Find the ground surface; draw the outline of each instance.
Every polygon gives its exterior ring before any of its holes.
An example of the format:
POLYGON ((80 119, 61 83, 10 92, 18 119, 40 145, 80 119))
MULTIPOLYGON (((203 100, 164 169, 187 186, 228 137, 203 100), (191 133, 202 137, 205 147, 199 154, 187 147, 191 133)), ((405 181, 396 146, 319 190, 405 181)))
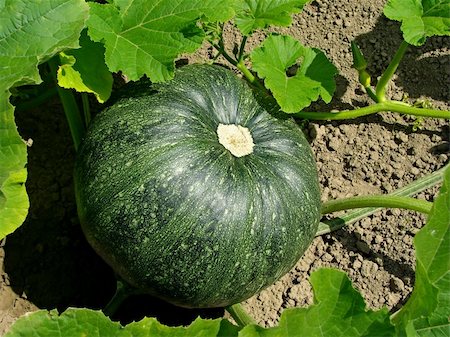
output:
MULTIPOLYGON (((61 108, 54 102, 32 111, 17 112, 16 116, 23 139, 32 138, 34 142, 29 152, 27 189, 31 200, 31 209, 25 224, 1 243, 0 251, 0 336, 20 315, 39 308, 63 310, 69 306, 103 307, 112 295, 115 285, 112 272, 95 254, 85 241, 78 224, 72 186, 72 173, 74 154, 68 129, 61 108)), ((316 239, 294 269, 274 285, 245 302, 245 306, 260 324, 270 326, 276 323, 283 308, 311 304, 312 295, 307 276, 319 267, 334 267, 346 271, 371 308, 387 307, 394 310, 403 304, 412 290, 415 258, 412 244, 413 236, 424 224, 424 217, 408 211, 386 210, 377 213, 349 227, 316 239)), ((307 128, 319 170, 323 200, 353 195, 389 192, 441 167, 449 160, 449 125, 443 121, 425 120, 421 129, 413 131, 413 119, 388 113, 350 121, 310 123, 307 128)), ((369 70, 375 77, 381 74, 401 41, 399 25, 384 18, 381 13, 385 1, 341 1, 323 0, 311 2, 295 19, 291 28, 285 30, 307 45, 322 49, 339 69, 337 92, 331 104, 314 104, 311 110, 326 111, 363 106, 369 103, 356 81, 357 76, 351 65, 350 41, 356 39, 369 61, 369 70)), ((448 38, 430 38, 423 47, 409 49, 388 92, 390 98, 399 99, 407 95, 411 102, 421 99, 429 100, 436 107, 448 109, 449 93, 450 56, 448 38)), ((199 311, 176 308, 149 297, 142 296, 129 299, 117 314, 117 318, 125 322, 139 319, 144 315, 157 317, 166 324, 188 324, 198 315, 220 318, 224 313, 221 309, 199 311)), ((436 189, 419 194, 420 198, 432 199, 436 189)), ((193 60, 210 55, 211 51, 205 47, 193 60)), ((226 37, 238 39, 230 29, 226 37)))

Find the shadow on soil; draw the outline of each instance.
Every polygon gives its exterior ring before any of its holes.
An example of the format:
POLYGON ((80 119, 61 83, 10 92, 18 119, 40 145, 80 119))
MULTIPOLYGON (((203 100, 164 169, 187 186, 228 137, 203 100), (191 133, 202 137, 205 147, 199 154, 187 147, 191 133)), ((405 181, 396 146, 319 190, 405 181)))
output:
MULTIPOLYGON (((450 71, 450 55, 436 55, 435 51, 442 47, 450 44, 450 37, 443 37, 436 36, 427 38, 426 42, 421 46, 410 46, 397 69, 395 81, 398 87, 402 87, 405 92, 413 99, 417 99, 424 96, 430 97, 437 100, 448 101, 450 93, 448 83, 448 74, 450 71)), ((387 67, 403 40, 399 22, 393 21, 381 16, 377 22, 373 30, 365 34, 358 36, 355 40, 361 50, 367 61, 368 66, 367 70, 372 75, 372 84, 374 84, 377 77, 379 77, 387 67)))
MULTIPOLYGON (((436 52, 443 46, 450 45, 450 37, 433 36, 428 38, 422 46, 410 46, 397 69, 394 80, 397 86, 402 88, 408 94, 411 99, 416 100, 426 96, 443 102, 450 100, 450 92, 448 82, 448 75, 450 71, 450 55, 442 53, 438 56, 436 52)), ((355 41, 360 48, 367 61, 367 71, 372 75, 372 85, 376 84, 376 80, 386 69, 403 40, 399 22, 393 21, 381 16, 372 31, 355 37, 355 41)), ((332 100, 328 105, 321 101, 312 104, 310 111, 329 111, 333 109, 342 110, 365 106, 373 103, 362 89, 355 90, 356 99, 350 104, 342 102, 341 98, 347 89, 348 83, 346 79, 339 75, 335 77, 337 88, 332 100)), ((403 97, 388 97, 388 99, 400 99, 403 97)), ((356 80, 358 75, 355 70, 354 75, 356 80)))

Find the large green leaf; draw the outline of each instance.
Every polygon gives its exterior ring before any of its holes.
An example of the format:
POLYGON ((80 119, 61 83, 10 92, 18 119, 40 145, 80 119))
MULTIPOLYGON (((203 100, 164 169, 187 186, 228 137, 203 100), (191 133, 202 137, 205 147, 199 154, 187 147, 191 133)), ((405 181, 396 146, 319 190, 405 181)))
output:
POLYGON ((413 45, 422 45, 425 41, 427 37, 437 35, 450 35, 450 0, 389 0, 384 8, 384 15, 390 19, 402 22, 401 28, 405 41, 413 45))
POLYGON ((310 0, 240 0, 236 2, 236 17, 235 19, 236 25, 242 33, 242 34, 247 35, 257 29, 265 28, 270 25, 285 26, 289 26, 292 21, 291 14, 300 12, 304 5, 310 0))
POLYGON ((105 49, 101 43, 91 41, 87 35, 86 31, 83 31, 80 37, 80 48, 66 51, 60 53, 61 65, 58 70, 57 74, 58 84, 62 87, 69 89, 74 89, 80 92, 86 92, 95 94, 97 100, 101 103, 105 102, 110 96, 112 90, 113 78, 106 65, 104 59, 104 55, 105 49))
POLYGON ((78 336, 101 337, 150 337, 154 336, 163 337, 192 336, 201 337, 228 336, 232 337, 238 335, 238 328, 225 319, 213 319, 215 320, 197 318, 192 324, 187 327, 169 327, 160 323, 154 318, 145 318, 138 322, 131 323, 123 327, 118 322, 113 322, 101 312, 88 309, 69 308, 59 316, 55 309, 49 312, 44 310, 38 311, 24 316, 18 319, 4 337, 23 337, 27 336, 42 337, 59 337, 63 336, 67 337, 78 336))
POLYGON ((313 273, 310 278, 314 291, 314 304, 307 308, 293 308, 284 310, 281 316, 279 325, 275 327, 266 329, 255 325, 245 327, 240 333, 239 337, 309 337, 323 337, 327 336, 334 337, 392 336, 395 330, 389 321, 389 313, 386 308, 376 311, 366 310, 364 301, 360 293, 355 290, 345 273, 337 270, 323 268, 313 273))
POLYGON ((22 224, 26 217, 28 212, 29 202, 25 187, 25 183, 27 176, 27 171, 25 167, 27 160, 27 154, 26 145, 18 133, 14 120, 14 112, 13 107, 9 102, 9 92, 3 90, 0 94, 0 239, 11 233, 22 224))
POLYGON ((253 69, 258 73, 259 77, 264 78, 266 87, 272 91, 273 95, 284 112, 291 113, 297 112, 302 109, 310 105, 311 102, 317 100, 320 95, 325 102, 330 102, 335 89, 334 77, 337 73, 336 67, 330 62, 322 51, 314 48, 308 48, 301 45, 300 42, 289 36, 277 35, 271 35, 265 40, 261 46, 253 51, 251 55, 253 69), (291 76, 286 73, 290 67, 297 64, 299 66, 298 70, 291 76))
POLYGON ((112 72, 121 71, 132 80, 136 80, 145 75, 155 82, 165 81, 173 77, 174 61, 181 53, 192 52, 200 47, 204 37, 204 32, 196 25, 199 20, 205 22, 224 21, 232 17, 234 13, 231 4, 232 0, 182 0, 160 1, 132 0, 117 0, 113 3, 101 5, 96 3, 90 3, 91 8, 90 17, 87 23, 89 29, 88 34, 95 41, 100 41, 105 44, 106 52, 106 63, 112 72))
POLYGON ((407 331, 413 335, 426 336, 448 336, 450 332, 450 325, 449 321, 450 313, 450 167, 444 172, 444 181, 439 195, 435 200, 426 225, 416 234, 414 241, 416 252, 416 278, 413 293, 404 307, 394 315, 393 320, 398 331, 402 332, 407 331))
POLYGON ((83 0, 51 0, 37 2, 17 0, 0 1, 0 133, 0 239, 12 232, 21 225, 27 215, 29 204, 25 188, 27 155, 25 142, 22 141, 15 124, 13 107, 9 102, 9 88, 23 84, 40 83, 40 79, 37 66, 58 52, 67 48, 76 48, 78 44, 78 37, 88 15, 88 7, 83 0))

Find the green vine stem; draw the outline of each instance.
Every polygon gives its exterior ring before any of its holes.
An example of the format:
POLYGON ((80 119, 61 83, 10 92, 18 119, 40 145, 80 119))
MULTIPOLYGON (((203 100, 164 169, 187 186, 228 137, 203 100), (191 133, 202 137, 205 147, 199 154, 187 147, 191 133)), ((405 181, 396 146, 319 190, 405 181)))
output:
POLYGON ((397 69, 399 64, 405 53, 409 45, 406 41, 402 41, 402 42, 390 63, 380 78, 376 86, 375 92, 379 102, 383 102, 386 100, 385 96, 385 92, 388 84, 397 69))
POLYGON ((373 207, 395 208, 399 208, 412 210, 427 214, 431 211, 432 203, 427 201, 409 197, 385 195, 372 195, 368 196, 358 196, 328 201, 322 204, 321 214, 326 214, 338 211, 352 209, 356 208, 373 207))
POLYGON ((122 280, 117 280, 116 291, 112 298, 104 308, 102 311, 106 316, 110 317, 115 314, 115 313, 126 298, 127 298, 131 295, 136 294, 136 290, 126 283, 121 281, 122 280))
MULTIPOLYGON (((328 220, 325 220, 319 223, 319 227, 316 233, 316 237, 339 229, 343 227, 354 223, 364 218, 373 214, 381 209, 377 207, 371 207, 369 208, 364 208, 353 210, 342 216, 328 220)), ((443 173, 450 165, 449 163, 446 166, 432 173, 420 178, 409 184, 388 194, 388 196, 412 196, 425 190, 441 183, 443 179, 443 173)))
POLYGON ((89 103, 88 94, 84 92, 81 93, 81 94, 83 110, 84 119, 86 128, 89 126, 91 120, 90 107, 89 103))
POLYGON ((376 113, 388 111, 411 115, 436 118, 450 119, 450 111, 446 110, 439 110, 423 108, 418 108, 410 106, 402 102, 392 101, 386 101, 353 110, 345 110, 338 112, 310 112, 302 111, 292 115, 296 117, 312 120, 335 120, 352 119, 376 113))
MULTIPOLYGON (((81 140, 85 132, 85 127, 83 123, 79 109, 72 91, 62 88, 57 85, 57 92, 59 96, 62 103, 63 107, 72 137, 74 144, 75 150, 77 151, 81 142, 81 140)), ((51 71, 54 75, 55 81, 57 83, 56 75, 58 70, 59 64, 57 57, 54 57, 48 61, 49 66, 51 71)))
POLYGON ((252 324, 256 324, 255 320, 249 315, 240 303, 239 303, 232 305, 225 308, 227 312, 231 315, 240 328, 243 328, 248 325, 252 324))
POLYGON ((244 53, 245 47, 247 40, 247 36, 243 36, 239 50, 238 57, 238 63, 242 61, 244 57, 244 53))

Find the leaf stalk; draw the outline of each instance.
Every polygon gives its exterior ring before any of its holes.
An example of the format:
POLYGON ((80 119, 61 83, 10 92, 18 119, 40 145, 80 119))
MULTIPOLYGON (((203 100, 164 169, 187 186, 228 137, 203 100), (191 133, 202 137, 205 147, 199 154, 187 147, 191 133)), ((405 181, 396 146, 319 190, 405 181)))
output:
POLYGON ((72 137, 75 149, 77 152, 81 141, 81 140, 85 132, 85 127, 83 123, 79 109, 73 93, 71 90, 65 89, 61 87, 57 84, 57 80, 56 76, 59 65, 59 60, 55 57, 54 57, 48 61, 50 69, 54 76, 54 79, 57 85, 57 91, 61 101, 66 117, 72 137))
POLYGON ((413 107, 398 101, 386 101, 353 110, 345 110, 333 113, 331 112, 309 112, 303 111, 293 114, 296 117, 312 120, 337 120, 352 119, 376 113, 388 111, 411 115, 436 118, 450 119, 450 111, 446 110, 439 110, 413 107))
POLYGON ((386 101, 385 94, 388 84, 398 67, 409 45, 406 41, 402 41, 399 47, 390 63, 380 78, 376 86, 375 92, 378 102, 382 102, 386 101))
POLYGON ((398 208, 412 210, 427 214, 431 211, 432 203, 427 201, 409 197, 386 195, 371 195, 367 196, 360 196, 338 199, 325 202, 322 206, 321 214, 326 214, 338 211, 358 208, 373 207, 398 208))
POLYGON ((250 316, 240 303, 239 303, 231 305, 225 308, 227 312, 231 315, 240 328, 244 328, 245 326, 253 324, 257 324, 254 319, 250 316))
MULTIPOLYGON (((318 236, 329 233, 356 222, 364 218, 373 214, 382 208, 377 207, 371 207, 367 208, 362 208, 351 211, 340 217, 324 221, 319 223, 319 227, 315 235, 318 236)), ((449 163, 442 168, 425 176, 420 178, 405 186, 390 193, 389 196, 410 196, 410 197, 427 189, 433 187, 442 182, 444 172, 450 165, 449 163)))

